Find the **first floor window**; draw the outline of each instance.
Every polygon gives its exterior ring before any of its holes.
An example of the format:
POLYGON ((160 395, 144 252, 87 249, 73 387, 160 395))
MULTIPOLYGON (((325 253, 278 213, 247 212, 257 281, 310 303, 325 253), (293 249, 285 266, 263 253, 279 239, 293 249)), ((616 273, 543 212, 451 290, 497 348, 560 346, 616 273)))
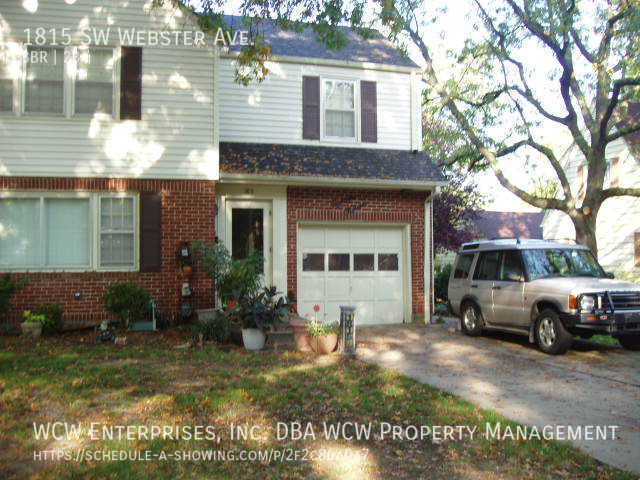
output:
POLYGON ((348 139, 354 139, 356 136, 356 129, 355 120, 356 116, 355 107, 355 83, 351 81, 331 80, 324 80, 324 135, 327 137, 336 137, 348 139))
POLYGON ((135 267, 136 216, 134 196, 114 196, 98 194, 85 194, 77 196, 46 195, 0 198, 0 267, 26 269, 74 269, 111 268, 130 269, 135 267))
POLYGON ((54 47, 29 47, 27 51, 25 92, 25 112, 30 113, 64 114, 64 87, 65 53, 64 48, 54 47))

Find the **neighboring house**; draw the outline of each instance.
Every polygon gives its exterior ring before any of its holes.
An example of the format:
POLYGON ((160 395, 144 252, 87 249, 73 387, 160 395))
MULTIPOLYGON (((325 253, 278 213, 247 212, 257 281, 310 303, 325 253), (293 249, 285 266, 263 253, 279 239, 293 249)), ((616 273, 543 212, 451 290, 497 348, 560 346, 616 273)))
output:
MULTIPOLYGON (((599 211, 597 222, 598 259, 605 269, 625 278, 640 279, 640 198, 632 197, 617 197, 606 200, 599 211)), ((621 139, 616 140, 607 146, 606 157, 609 164, 605 186, 636 187, 640 184, 640 131, 621 139)), ((579 198, 583 198, 586 185, 587 170, 584 158, 573 145, 568 151, 562 160, 574 193, 579 198)), ((547 211, 543 223, 544 238, 575 240, 575 229, 568 216, 560 211, 547 211)), ((640 122, 640 102, 630 104, 628 117, 621 123, 640 122)))
MULTIPOLYGON (((177 315, 185 302, 198 309, 212 306, 213 286, 198 267, 190 283, 195 295, 181 299, 182 278, 178 270, 178 252, 196 239, 222 240, 237 259, 256 248, 264 253, 264 282, 295 296, 301 314, 311 313, 317 304, 325 320, 338 320, 339 305, 356 305, 359 323, 397 323, 430 316, 432 292, 432 195, 445 180, 421 150, 419 68, 380 37, 364 40, 349 32, 350 46, 334 53, 315 41, 310 33, 281 32, 267 23, 265 36, 274 54, 266 81, 245 87, 234 82, 234 51, 219 51, 208 37, 203 44, 194 45, 195 23, 188 11, 150 9, 150 1, 39 2, 31 13, 18 2, 1 8, 0 37, 8 47, 0 91, 0 268, 29 282, 15 297, 14 316, 42 301, 61 301, 70 321, 104 319, 101 298, 107 286, 116 281, 136 281, 149 290, 163 310, 177 315), (25 45, 30 28, 35 26, 67 32, 72 40, 63 50, 46 49, 47 54, 66 54, 66 63, 45 64, 27 61, 44 49, 25 45), (141 31, 188 32, 170 45, 128 45, 114 29, 134 28, 141 31), (79 28, 112 29, 108 44, 84 49, 79 28)), ((228 18, 241 31, 240 19, 228 18)))
POLYGON ((541 223, 545 214, 541 212, 509 212, 487 211, 479 211, 474 222, 476 228, 478 240, 483 240, 499 238, 520 238, 525 239, 538 238, 542 238, 543 234, 541 223))

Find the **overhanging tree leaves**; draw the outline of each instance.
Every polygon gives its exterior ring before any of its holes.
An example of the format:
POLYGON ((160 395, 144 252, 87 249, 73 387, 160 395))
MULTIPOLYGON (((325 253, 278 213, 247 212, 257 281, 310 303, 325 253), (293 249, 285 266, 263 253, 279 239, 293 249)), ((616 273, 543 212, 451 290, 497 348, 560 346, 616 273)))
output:
MULTIPOLYGON (((429 27, 424 19, 435 16, 433 21, 438 22, 438 12, 430 11, 431 2, 412 0, 380 0, 375 2, 331 0, 244 0, 239 7, 250 25, 259 25, 261 18, 271 18, 284 28, 301 29, 309 21, 321 42, 338 49, 346 39, 338 26, 346 23, 366 35, 369 27, 380 27, 397 43, 411 42, 423 58, 426 107, 446 122, 454 124, 464 140, 446 161, 469 168, 491 168, 500 183, 524 201, 539 208, 559 210, 567 214, 575 226, 577 239, 597 252, 596 219, 604 200, 618 196, 640 196, 640 188, 605 187, 606 162, 605 149, 611 142, 640 129, 640 125, 632 124, 616 129, 615 124, 625 116, 629 101, 640 98, 640 6, 637 0, 470 0, 475 7, 481 24, 477 33, 457 55, 458 64, 465 67, 454 70, 440 70, 422 31, 429 27), (571 189, 561 152, 547 145, 540 133, 543 128, 566 131, 587 164, 587 181, 583 199, 577 198, 571 189), (533 190, 520 186, 503 171, 501 160, 517 161, 519 153, 527 150, 545 161, 554 173, 551 187, 533 190), (532 48, 545 53, 542 59, 531 55, 532 48), (536 72, 542 65, 548 67, 542 75, 536 72)), ((221 0, 202 0, 204 11, 211 17, 223 10, 225 2, 221 0)), ((253 61, 264 66, 268 53, 253 58, 250 51, 243 60, 247 66, 253 61)))

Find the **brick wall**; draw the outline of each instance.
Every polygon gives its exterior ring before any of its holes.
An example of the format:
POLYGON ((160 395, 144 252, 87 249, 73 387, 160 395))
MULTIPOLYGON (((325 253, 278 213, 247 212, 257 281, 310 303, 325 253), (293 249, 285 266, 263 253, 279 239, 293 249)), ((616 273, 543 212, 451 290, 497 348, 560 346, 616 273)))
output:
POLYGON ((290 187, 287 194, 288 224, 288 281, 289 289, 297 294, 297 224, 301 221, 325 221, 329 222, 346 221, 363 221, 374 222, 407 223, 411 225, 411 243, 412 307, 414 315, 424 315, 424 233, 424 221, 425 217, 424 204, 427 194, 423 192, 372 190, 360 190, 290 187))
MULTIPOLYGON (((65 322, 94 322, 107 318, 102 305, 102 297, 108 285, 122 281, 134 281, 139 283, 151 293, 160 308, 171 315, 177 314, 181 303, 180 290, 182 280, 178 270, 177 259, 178 248, 183 241, 192 241, 198 239, 213 240, 215 236, 215 182, 205 181, 77 178, 37 178, 8 177, 0 179, 0 190, 32 190, 61 191, 80 190, 96 192, 105 191, 158 192, 162 193, 162 271, 157 273, 121 272, 59 272, 13 273, 12 278, 24 278, 29 283, 13 296, 14 307, 5 321, 15 321, 24 310, 34 308, 41 302, 60 301, 65 309, 65 322), (74 298, 76 291, 82 294, 81 301, 74 298)), ((199 268, 195 268, 191 284, 195 292, 191 303, 194 308, 205 308, 211 305, 213 294, 212 283, 199 268)))

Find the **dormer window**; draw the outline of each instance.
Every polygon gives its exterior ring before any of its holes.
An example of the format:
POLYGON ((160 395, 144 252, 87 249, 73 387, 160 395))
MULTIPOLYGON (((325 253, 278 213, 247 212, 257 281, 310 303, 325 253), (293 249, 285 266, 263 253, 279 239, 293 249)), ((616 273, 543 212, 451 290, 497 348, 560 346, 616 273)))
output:
POLYGON ((356 121, 356 105, 357 101, 356 96, 356 82, 347 80, 341 80, 323 79, 323 105, 324 121, 323 125, 324 129, 323 136, 326 138, 331 138, 349 140, 356 140, 356 134, 357 130, 356 121))

